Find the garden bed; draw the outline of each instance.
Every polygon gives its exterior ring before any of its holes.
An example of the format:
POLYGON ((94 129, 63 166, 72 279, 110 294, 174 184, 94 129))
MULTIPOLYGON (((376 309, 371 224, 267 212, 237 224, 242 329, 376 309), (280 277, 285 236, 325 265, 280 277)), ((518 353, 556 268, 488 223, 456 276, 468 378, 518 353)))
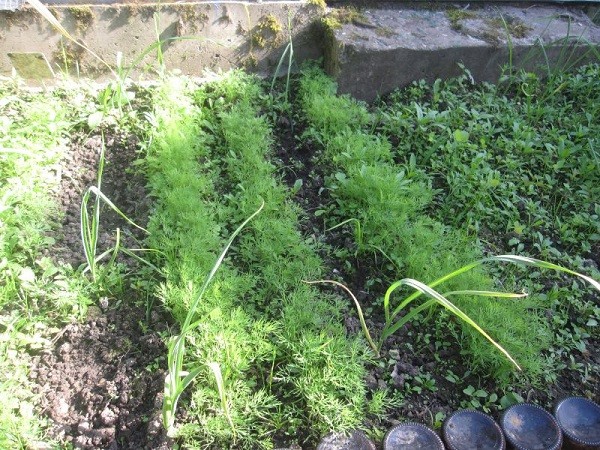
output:
POLYGON ((68 84, 49 91, 33 92, 8 81, 3 84, 2 118, 0 208, 2 223, 0 320, 3 383, 0 392, 3 403, 10 405, 10 417, 0 414, 0 444, 13 448, 72 444, 76 448, 214 448, 314 447, 324 433, 362 428, 379 443, 386 430, 399 421, 415 420, 437 428, 450 412, 470 406, 496 416, 509 405, 526 399, 547 408, 564 396, 600 397, 599 295, 577 277, 507 264, 487 264, 448 282, 440 292, 480 289, 531 293, 527 298, 479 298, 471 294, 449 296, 518 361, 521 373, 485 339, 439 305, 421 312, 385 340, 384 294, 391 283, 406 276, 428 283, 482 256, 512 253, 547 260, 599 279, 600 230, 598 128, 598 66, 589 66, 572 75, 558 74, 546 83, 530 75, 515 77, 497 87, 471 84, 468 76, 430 86, 419 82, 371 106, 335 94, 335 85, 317 69, 308 68, 286 88, 283 82, 273 89, 238 71, 200 83, 170 76, 151 87, 115 84, 102 88, 68 84), (117 245, 90 270, 81 244, 80 207, 86 188, 98 184, 98 172, 102 172, 101 190, 123 214, 105 204, 100 209, 96 256, 117 245), (194 382, 178 398, 167 390, 168 407, 161 412, 166 375, 173 370, 174 343, 184 334, 184 370, 198 368, 194 382), (261 211, 240 232, 205 292, 201 287, 234 230, 264 204, 261 211), (351 296, 331 284, 305 284, 319 279, 343 283, 357 296, 376 350, 369 346, 351 296))

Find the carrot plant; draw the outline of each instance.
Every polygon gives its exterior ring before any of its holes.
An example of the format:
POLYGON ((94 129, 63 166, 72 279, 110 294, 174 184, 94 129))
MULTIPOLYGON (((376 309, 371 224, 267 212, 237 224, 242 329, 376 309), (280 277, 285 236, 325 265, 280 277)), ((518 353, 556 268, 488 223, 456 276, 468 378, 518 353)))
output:
POLYGON ((262 379, 262 371, 255 372, 256 368, 271 367, 274 353, 272 338, 279 326, 271 321, 252 317, 244 308, 242 300, 252 283, 251 278, 242 276, 219 252, 224 244, 221 237, 226 228, 217 220, 231 217, 221 203, 223 196, 215 196, 217 184, 222 177, 219 160, 212 155, 212 136, 205 133, 200 126, 215 120, 208 105, 206 109, 195 106, 192 100, 194 85, 180 78, 166 78, 155 94, 152 122, 156 123, 146 159, 146 169, 157 207, 148 224, 150 246, 161 250, 160 266, 166 278, 159 290, 159 296, 178 322, 181 331, 170 340, 169 374, 165 381, 164 420, 170 434, 188 443, 212 444, 218 447, 268 448, 273 429, 272 418, 280 404, 270 393, 262 379), (190 403, 186 405, 186 421, 180 424, 174 421, 181 393, 188 386, 190 403), (207 273, 213 281, 207 284, 207 273))
MULTIPOLYGON (((264 207, 264 202, 261 207, 245 220, 233 233, 205 280, 200 290, 189 306, 185 320, 178 335, 170 338, 168 346, 168 372, 165 382, 165 387, 163 401, 163 423, 166 429, 171 431, 174 425, 178 401, 182 393, 194 380, 203 369, 203 367, 194 367, 184 371, 185 344, 189 333, 196 328, 202 326, 203 318, 198 319, 196 314, 199 304, 203 299, 208 287, 222 263, 235 238, 242 230, 264 207)), ((215 376, 223 410, 231 426, 235 442, 235 427, 228 412, 228 404, 224 388, 220 367, 216 362, 207 362, 215 376)))
MULTIPOLYGON (((380 265, 386 278, 393 279, 402 274, 404 279, 418 280, 422 288, 460 267, 482 257, 475 243, 460 230, 447 227, 427 216, 426 211, 433 206, 434 192, 428 185, 422 171, 415 168, 415 164, 399 164, 394 160, 391 143, 371 131, 373 118, 361 104, 348 98, 334 96, 335 84, 320 73, 313 70, 307 72, 300 82, 300 104, 310 122, 306 137, 323 143, 321 161, 332 172, 325 182, 336 205, 324 217, 343 223, 350 217, 361 223, 361 240, 357 257, 375 256, 383 261, 380 265), (341 120, 340 108, 346 112, 345 120, 341 120), (362 124, 356 117, 366 117, 362 124)), ((464 327, 462 351, 469 356, 471 367, 494 375, 502 384, 511 380, 514 366, 506 357, 508 353, 523 366, 528 377, 540 377, 544 371, 544 364, 540 354, 549 344, 550 334, 538 313, 541 300, 536 295, 508 302, 500 298, 489 297, 482 301, 476 301, 477 291, 496 292, 494 281, 487 270, 478 265, 458 278, 450 277, 444 285, 445 292, 463 292, 450 301, 442 295, 423 307, 418 307, 408 320, 417 317, 430 306, 441 302, 451 314, 462 316, 464 327), (490 341, 502 343, 502 352, 490 351, 490 341), (532 345, 528 338, 534 327, 539 339, 532 345)), ((386 318, 386 334, 398 330, 405 322, 394 323, 392 319, 415 299, 409 296, 397 312, 388 311, 386 318)), ((423 122, 442 120, 432 113, 430 118, 423 116, 423 122)))
POLYGON ((80 110, 66 107, 58 92, 49 90, 31 91, 14 79, 0 82, 0 205, 0 403, 0 448, 27 448, 59 446, 58 442, 47 435, 48 423, 36 408, 38 400, 28 373, 33 363, 31 353, 51 348, 54 331, 68 321, 84 318, 92 293, 86 280, 70 267, 48 256, 54 242, 53 236, 60 213, 54 194, 58 186, 59 161, 66 151, 66 134, 75 122, 80 110))
MULTIPOLYGON (((278 427, 293 435, 303 429, 315 435, 332 430, 347 430, 359 425, 367 411, 366 391, 364 385, 364 366, 370 355, 361 341, 348 340, 342 327, 339 306, 313 289, 301 284, 302 279, 320 274, 324 268, 312 245, 303 238, 298 229, 301 213, 291 200, 291 194, 278 177, 275 166, 268 160, 272 152, 269 122, 258 116, 260 96, 240 100, 230 108, 226 107, 218 116, 223 140, 216 153, 223 158, 229 193, 227 203, 233 215, 244 214, 251 209, 257 195, 267 201, 264 212, 253 222, 252 231, 241 237, 236 263, 256 282, 248 294, 248 308, 260 316, 272 317, 281 324, 276 341, 275 367, 270 384, 271 390, 285 407, 277 418, 278 427)), ((256 80, 249 80, 239 90, 253 92, 256 80)))
POLYGON ((264 102, 263 88, 256 79, 237 71, 196 88, 170 79, 157 92, 152 120, 156 125, 145 163, 157 208, 150 220, 150 244, 162 251, 162 267, 166 277, 159 294, 179 322, 182 331, 170 341, 169 375, 165 385, 164 421, 171 434, 180 438, 185 445, 250 448, 270 448, 275 430, 291 439, 301 434, 311 442, 326 432, 355 429, 371 410, 380 413, 393 402, 382 392, 376 409, 369 408, 364 382, 365 366, 372 356, 360 338, 346 338, 340 301, 300 282, 304 278, 317 277, 324 269, 312 243, 303 238, 299 230, 300 212, 269 159, 273 150, 270 123, 258 114, 264 102), (217 255, 224 234, 237 234, 237 224, 254 215, 259 197, 266 201, 260 214, 254 218, 226 259, 217 255), (190 400, 184 407, 187 420, 179 424, 174 420, 184 388, 188 387, 190 400))

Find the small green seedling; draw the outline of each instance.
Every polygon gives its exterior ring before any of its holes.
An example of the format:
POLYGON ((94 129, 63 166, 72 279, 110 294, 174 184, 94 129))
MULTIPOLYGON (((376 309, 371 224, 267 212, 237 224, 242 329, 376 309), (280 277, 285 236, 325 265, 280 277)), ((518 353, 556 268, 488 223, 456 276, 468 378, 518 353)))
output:
POLYGON ((102 181, 105 159, 105 149, 103 144, 101 150, 96 186, 92 186, 87 189, 82 198, 80 217, 80 228, 86 261, 87 265, 83 271, 83 273, 90 271, 93 282, 97 282, 99 278, 98 271, 98 263, 110 254, 109 266, 113 264, 116 258, 118 251, 121 250, 127 253, 157 270, 153 265, 134 253, 140 249, 133 250, 129 250, 121 248, 120 243, 120 230, 117 228, 115 246, 99 255, 97 255, 97 248, 99 232, 101 200, 105 203, 128 223, 133 226, 147 233, 147 230, 138 225, 126 216, 101 190, 102 181), (92 195, 96 196, 90 212, 89 205, 92 195))

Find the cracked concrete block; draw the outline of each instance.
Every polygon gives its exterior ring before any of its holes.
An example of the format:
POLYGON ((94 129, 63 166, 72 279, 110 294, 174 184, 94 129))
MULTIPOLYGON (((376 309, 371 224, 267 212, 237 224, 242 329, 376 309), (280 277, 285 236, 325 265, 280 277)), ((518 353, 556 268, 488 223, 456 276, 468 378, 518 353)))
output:
POLYGON ((526 7, 502 5, 488 5, 478 8, 425 8, 384 4, 377 7, 358 11, 335 12, 324 20, 326 31, 325 64, 327 72, 338 80, 339 91, 369 101, 421 78, 431 82, 438 78, 444 79, 462 74, 461 65, 468 69, 476 81, 497 82, 505 66, 535 70, 551 68, 569 68, 599 59, 600 29, 583 10, 561 6, 533 5, 526 7))

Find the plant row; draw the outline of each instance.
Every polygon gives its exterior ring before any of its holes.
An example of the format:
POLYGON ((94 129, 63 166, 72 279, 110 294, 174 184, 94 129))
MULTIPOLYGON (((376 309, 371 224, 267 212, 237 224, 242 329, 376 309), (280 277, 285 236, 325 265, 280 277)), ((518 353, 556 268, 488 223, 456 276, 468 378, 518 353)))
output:
MULTIPOLYGON (((67 132, 79 121, 59 98, 66 93, 59 87, 52 91, 32 91, 24 88, 17 82, 5 82, 0 87, 0 381, 0 448, 34 448, 41 442, 53 444, 52 440, 46 437, 46 422, 36 412, 37 399, 28 375, 32 360, 30 354, 53 348, 51 338, 63 324, 83 317, 94 296, 94 289, 81 274, 70 267, 49 257, 49 251, 55 243, 52 233, 58 228, 60 213, 55 196, 60 180, 60 161, 67 150, 67 132)), ((83 93, 73 89, 69 94, 78 95, 83 93)))
POLYGON ((341 318, 342 309, 335 299, 302 282, 320 276, 324 268, 312 245, 298 231, 300 214, 269 160, 272 144, 270 124, 258 114, 264 97, 256 80, 237 72, 198 88, 176 79, 169 80, 156 95, 154 117, 156 127, 146 161, 148 177, 157 206, 150 220, 150 244, 164 254, 161 264, 166 278, 159 293, 182 327, 180 334, 171 339, 169 372, 165 392, 165 424, 190 447, 271 448, 276 439, 313 439, 330 430, 347 430, 360 425, 368 411, 363 368, 370 355, 362 340, 346 337, 341 318), (235 228, 251 216, 251 220, 242 231, 221 264, 219 254, 235 228), (178 395, 189 385, 189 392, 182 397, 183 412, 177 417, 178 395), (204 282, 211 269, 215 275, 210 285, 204 282))
MULTIPOLYGON (((460 223, 444 224, 431 212, 436 210, 436 191, 406 148, 399 145, 394 148, 386 136, 374 131, 375 118, 364 105, 347 97, 335 95, 336 85, 318 70, 310 70, 300 80, 299 102, 309 124, 303 137, 322 144, 320 162, 329 172, 324 181, 333 201, 327 209, 326 223, 332 228, 344 224, 354 232, 356 258, 384 261, 379 266, 383 280, 392 280, 405 277, 431 283, 483 256, 475 239, 468 237, 460 223)), ((548 367, 544 352, 550 346, 551 334, 547 318, 543 315, 544 297, 535 295, 522 298, 503 298, 493 292, 514 289, 514 285, 506 280, 494 281, 489 270, 482 266, 444 281, 435 287, 452 296, 452 302, 509 352, 523 370, 522 374, 516 371, 506 355, 494 348, 470 322, 462 320, 462 331, 453 332, 468 365, 477 373, 493 377, 500 386, 524 380, 538 382, 548 367), (483 299, 478 291, 489 293, 483 299)), ((381 333, 382 340, 399 328, 390 323, 390 295, 375 301, 385 312, 385 326, 381 333)), ((451 319, 441 309, 434 313, 443 320, 427 320, 428 326, 447 327, 449 333, 454 329, 451 319)), ((397 142, 411 141, 407 125, 396 136, 397 142)))

